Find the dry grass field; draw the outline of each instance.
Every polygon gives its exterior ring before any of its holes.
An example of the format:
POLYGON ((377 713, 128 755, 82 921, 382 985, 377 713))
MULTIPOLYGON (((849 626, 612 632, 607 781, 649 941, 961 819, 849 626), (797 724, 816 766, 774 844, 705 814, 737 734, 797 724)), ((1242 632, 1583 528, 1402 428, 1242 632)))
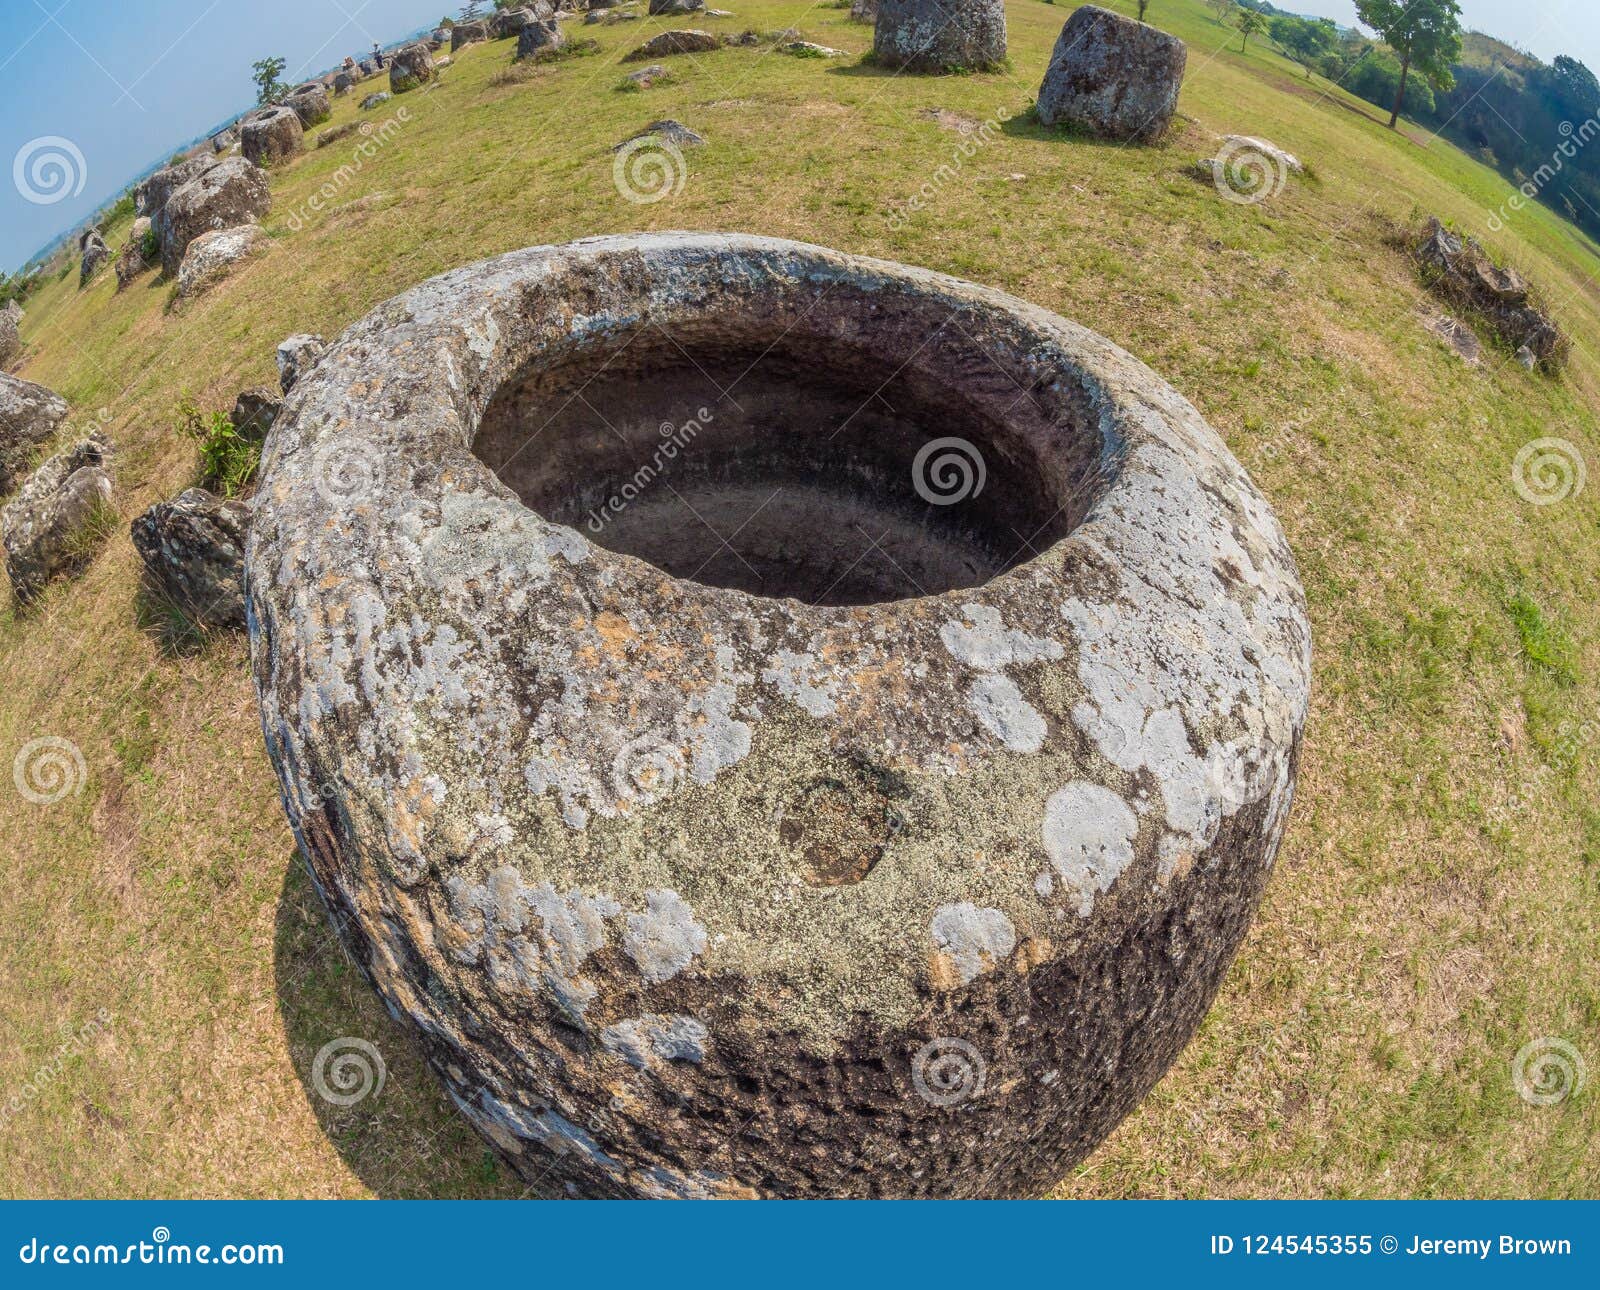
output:
POLYGON ((177 641, 143 595, 126 521, 196 479, 196 445, 175 429, 180 398, 223 409, 242 386, 274 382, 273 347, 290 332, 336 333, 380 301, 437 272, 514 248, 630 229, 740 229, 928 266, 1006 290, 1096 329, 1149 363, 1209 417, 1276 507, 1302 567, 1316 640, 1315 689, 1293 817, 1262 911, 1202 1031, 1154 1093, 1058 1190, 1058 1196, 1594 1196, 1600 1193, 1600 1080, 1556 1105, 1530 1105, 1514 1089, 1512 1059, 1531 1040, 1561 1038, 1600 1064, 1600 479, 1545 505, 1517 490, 1513 459, 1530 440, 1555 436, 1600 471, 1600 250, 1536 204, 1486 231, 1511 187, 1442 139, 1384 129, 1379 112, 1217 25, 1197 0, 1154 0, 1149 18, 1190 42, 1180 119, 1164 145, 1138 150, 1043 130, 1027 113, 1068 6, 1010 0, 1011 67, 1000 75, 894 76, 861 61, 871 29, 801 0, 725 0, 739 15, 703 23, 723 31, 793 27, 848 56, 804 60, 761 46, 672 59, 672 82, 623 93, 621 55, 679 19, 568 28, 599 51, 510 75, 512 41, 467 47, 436 86, 361 113, 358 93, 336 100, 333 123, 375 123, 274 170, 269 252, 181 310, 151 274, 119 295, 108 272, 80 291, 75 268, 29 301, 20 374, 63 392, 78 428, 100 418, 118 447, 118 528, 84 573, 24 612, 0 591, 0 755, 45 736, 71 741, 84 759, 75 794, 41 805, 0 783, 0 1092, 15 1099, 0 1128, 0 1193, 9 1196, 518 1196, 522 1190, 465 1125, 340 949, 300 868, 264 754, 241 638, 177 641), (1453 221, 1533 279, 1574 343, 1561 377, 1530 375, 1497 348, 1470 368, 1424 326, 1432 306, 1395 237, 1430 213, 1453 221), (1263 135, 1305 159, 1311 172, 1256 205, 1226 201, 1193 164, 1228 132, 1263 135), (611 146, 665 116, 703 133, 676 191, 653 203, 627 201, 614 182, 611 146), (343 1035, 375 1044, 388 1068, 382 1091, 347 1109, 310 1091, 315 1053, 343 1035))

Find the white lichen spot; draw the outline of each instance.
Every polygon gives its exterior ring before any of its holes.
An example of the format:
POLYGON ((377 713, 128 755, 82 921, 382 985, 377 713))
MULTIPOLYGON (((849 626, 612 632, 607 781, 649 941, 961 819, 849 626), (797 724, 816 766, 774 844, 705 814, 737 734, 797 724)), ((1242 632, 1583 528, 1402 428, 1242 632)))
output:
POLYGON ((772 664, 763 671, 762 679, 775 686, 783 696, 792 700, 812 717, 832 716, 836 708, 835 698, 838 688, 838 679, 827 676, 826 671, 812 655, 780 650, 774 654, 772 664))
POLYGON ((1003 674, 984 674, 974 680, 968 691, 968 706, 980 723, 1008 749, 1015 752, 1034 753, 1042 748, 1047 731, 1045 719, 1025 699, 1016 685, 1003 674))
POLYGON ((663 1062, 703 1063, 709 1032, 702 1022, 692 1016, 647 1014, 640 1017, 626 1019, 605 1028, 601 1035, 602 1045, 639 1069, 647 1069, 663 1062))
POLYGON ((1106 787, 1079 780, 1054 792, 1046 804, 1042 827, 1043 845, 1062 884, 1077 897, 1077 912, 1085 918, 1092 912, 1096 896, 1107 890, 1134 858, 1133 844, 1138 825, 1134 813, 1122 797, 1106 787))
POLYGON ((942 906, 933 917, 930 929, 935 944, 953 963, 963 984, 969 983, 981 973, 991 970, 1016 947, 1015 928, 1007 916, 998 909, 974 906, 970 901, 942 906))
POLYGON ((628 915, 622 940, 624 950, 633 960, 648 983, 657 984, 677 975, 704 949, 707 942, 706 930, 694 917, 690 906, 672 889, 656 889, 646 893, 646 911, 628 915))
POLYGON ((992 606, 973 603, 962 607, 966 623, 951 620, 941 628, 940 637, 951 654, 965 665, 981 671, 994 671, 1013 664, 1060 659, 1064 648, 1056 641, 1004 627, 999 610, 992 606))

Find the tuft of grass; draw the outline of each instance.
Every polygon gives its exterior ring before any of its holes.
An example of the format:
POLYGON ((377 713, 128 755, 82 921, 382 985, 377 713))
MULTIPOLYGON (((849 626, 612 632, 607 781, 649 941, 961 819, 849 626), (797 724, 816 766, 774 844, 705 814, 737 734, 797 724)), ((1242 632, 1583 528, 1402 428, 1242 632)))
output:
POLYGON ((63 546, 67 568, 79 571, 89 563, 104 544, 121 526, 120 515, 111 501, 98 497, 92 504, 84 519, 65 539, 63 546))
POLYGON ((1527 661, 1561 686, 1570 688, 1579 684, 1576 663, 1577 651, 1573 639, 1558 622, 1553 622, 1536 601, 1523 590, 1517 590, 1507 599, 1506 610, 1516 631, 1522 655, 1527 661))

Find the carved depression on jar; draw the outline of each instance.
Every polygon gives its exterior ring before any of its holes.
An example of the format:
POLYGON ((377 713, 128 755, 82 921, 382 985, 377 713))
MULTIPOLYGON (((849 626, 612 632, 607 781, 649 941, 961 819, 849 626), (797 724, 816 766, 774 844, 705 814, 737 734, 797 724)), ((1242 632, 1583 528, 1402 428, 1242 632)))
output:
POLYGON ((1147 368, 1100 336, 1016 299, 942 275, 785 241, 737 235, 665 234, 601 238, 513 253, 426 281, 353 325, 295 386, 267 444, 248 563, 253 664, 266 738, 291 823, 336 924, 393 1013, 412 1027, 460 1109, 527 1179, 580 1194, 664 1196, 1019 1195, 1050 1187, 1138 1102, 1193 1034, 1255 910, 1288 814, 1311 662, 1303 598, 1286 541, 1268 505, 1196 410, 1147 368))

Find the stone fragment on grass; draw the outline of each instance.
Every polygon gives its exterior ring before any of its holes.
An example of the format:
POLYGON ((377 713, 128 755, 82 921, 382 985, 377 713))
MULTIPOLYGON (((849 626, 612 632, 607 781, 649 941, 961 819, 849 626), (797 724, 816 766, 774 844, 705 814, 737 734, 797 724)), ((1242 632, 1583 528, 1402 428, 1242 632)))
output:
POLYGON ((98 229, 91 229, 80 238, 79 246, 81 255, 80 272, 80 287, 86 285, 111 256, 110 249, 103 239, 98 229))
POLYGON ((193 619, 207 625, 242 630, 246 624, 243 584, 243 559, 252 510, 248 501, 224 499, 204 489, 192 487, 173 499, 155 505, 132 521, 131 537, 151 582, 193 619))
POLYGON ((18 602, 27 605, 56 577, 76 574, 87 562, 94 548, 92 527, 98 514, 108 505, 113 491, 110 443, 97 432, 47 461, 25 481, 15 497, 0 510, 0 538, 6 570, 18 602))
POLYGON ((714 34, 696 29, 664 31, 624 57, 624 62, 645 61, 664 56, 711 52, 720 48, 722 42, 714 34))
POLYGON ((611 150, 614 153, 626 148, 637 140, 649 137, 661 138, 678 147, 698 147, 706 144, 706 139, 695 131, 672 119, 662 119, 651 123, 635 135, 614 146, 611 150))
POLYGON ((392 96, 387 92, 379 91, 368 95, 362 100, 359 106, 361 110, 371 110, 389 101, 392 96))
POLYGON ((69 415, 69 405, 62 397, 47 387, 0 372, 0 497, 8 495, 24 478, 38 449, 50 439, 69 415))
POLYGON ((200 235, 189 244, 181 263, 177 279, 177 298, 188 301, 228 277, 244 260, 267 251, 272 240, 258 224, 245 224, 238 226, 214 230, 200 235))

